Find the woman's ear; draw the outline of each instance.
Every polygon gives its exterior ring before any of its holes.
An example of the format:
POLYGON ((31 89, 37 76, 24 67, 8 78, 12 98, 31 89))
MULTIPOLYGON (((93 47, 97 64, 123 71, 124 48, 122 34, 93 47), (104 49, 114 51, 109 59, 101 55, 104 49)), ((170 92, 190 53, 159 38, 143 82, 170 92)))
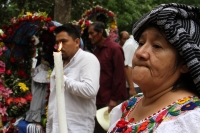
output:
POLYGON ((187 73, 189 70, 186 63, 183 63, 181 66, 181 73, 187 73))

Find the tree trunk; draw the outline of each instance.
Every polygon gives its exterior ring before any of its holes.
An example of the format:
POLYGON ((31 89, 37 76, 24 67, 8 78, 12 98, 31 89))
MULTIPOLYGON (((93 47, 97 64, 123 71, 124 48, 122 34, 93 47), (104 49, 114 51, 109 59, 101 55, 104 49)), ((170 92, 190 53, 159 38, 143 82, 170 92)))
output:
POLYGON ((54 11, 54 20, 62 24, 64 24, 68 23, 71 17, 71 6, 72 0, 55 0, 54 11))

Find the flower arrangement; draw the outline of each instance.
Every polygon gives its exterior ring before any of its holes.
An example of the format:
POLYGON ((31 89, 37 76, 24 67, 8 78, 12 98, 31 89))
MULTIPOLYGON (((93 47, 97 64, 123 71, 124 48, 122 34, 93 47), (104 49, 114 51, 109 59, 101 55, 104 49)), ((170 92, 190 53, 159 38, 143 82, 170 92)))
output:
POLYGON ((82 17, 78 22, 82 29, 82 33, 83 33, 85 28, 89 26, 89 25, 95 21, 101 21, 105 23, 106 27, 106 31, 107 35, 115 41, 118 37, 118 33, 117 33, 118 31, 116 18, 115 14, 111 11, 102 7, 103 6, 96 5, 98 6, 95 6, 88 10, 86 10, 82 16, 82 17), (94 18, 95 16, 96 20, 94 18), (96 18, 99 17, 98 19, 96 18))
POLYGON ((90 25, 92 23, 94 23, 90 20, 88 20, 80 19, 78 22, 78 23, 81 27, 81 30, 84 31, 84 29, 90 25))
POLYGON ((86 10, 82 16, 83 17, 79 20, 79 24, 83 26, 81 27, 89 26, 92 22, 91 20, 95 15, 103 13, 101 14, 103 14, 109 18, 108 22, 107 23, 109 28, 113 29, 117 29, 117 24, 116 20, 115 15, 112 11, 109 11, 109 10, 102 7, 98 5, 96 6, 95 6, 92 8, 88 10, 86 10))
POLYGON ((48 15, 44 12, 39 12, 33 13, 27 12, 11 19, 11 24, 3 26, 2 31, 0 28, 0 114, 4 128, 4 132, 6 133, 10 132, 14 132, 15 128, 14 123, 16 118, 18 118, 22 116, 29 110, 30 102, 32 98, 31 89, 31 78, 32 58, 35 52, 36 47, 29 37, 31 37, 39 32, 44 30, 52 33, 55 27, 51 22, 51 18, 46 16, 48 15))

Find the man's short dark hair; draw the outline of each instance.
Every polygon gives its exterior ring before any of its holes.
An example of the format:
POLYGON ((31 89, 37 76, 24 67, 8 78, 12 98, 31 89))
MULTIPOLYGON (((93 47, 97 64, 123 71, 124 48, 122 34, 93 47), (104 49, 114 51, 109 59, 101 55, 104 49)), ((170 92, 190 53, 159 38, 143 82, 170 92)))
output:
POLYGON ((67 24, 65 24, 56 28, 54 31, 55 34, 57 34, 64 31, 65 32, 67 32, 69 36, 71 36, 75 41, 76 38, 80 38, 80 32, 77 28, 77 27, 69 23, 67 24))
POLYGON ((103 31, 103 37, 105 37, 106 39, 107 35, 105 29, 105 24, 102 22, 97 21, 93 23, 89 26, 94 26, 94 31, 98 32, 98 33, 102 31, 103 31))

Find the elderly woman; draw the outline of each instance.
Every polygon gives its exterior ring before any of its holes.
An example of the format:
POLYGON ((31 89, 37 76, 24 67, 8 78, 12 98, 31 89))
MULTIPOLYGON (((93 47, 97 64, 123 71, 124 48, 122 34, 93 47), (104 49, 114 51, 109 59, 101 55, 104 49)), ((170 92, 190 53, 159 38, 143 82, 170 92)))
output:
POLYGON ((200 93, 200 35, 200 11, 198 8, 181 4, 162 4, 154 9, 139 20, 133 27, 133 35, 138 42, 139 46, 135 53, 133 60, 133 81, 139 85, 143 92, 144 93, 135 96, 124 102, 113 109, 110 115, 111 126, 108 131, 110 133, 145 133, 149 132, 162 133, 195 133, 200 132, 200 101, 199 97, 200 93))

